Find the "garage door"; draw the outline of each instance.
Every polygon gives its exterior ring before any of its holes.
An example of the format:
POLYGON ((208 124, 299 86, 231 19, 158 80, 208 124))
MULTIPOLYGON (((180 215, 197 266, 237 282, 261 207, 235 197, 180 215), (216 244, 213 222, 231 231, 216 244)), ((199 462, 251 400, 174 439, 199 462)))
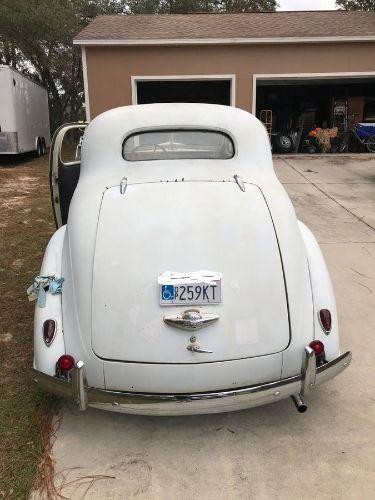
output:
POLYGON ((227 105, 231 106, 231 80, 158 80, 136 81, 137 95, 137 103, 140 104, 176 102, 201 103, 206 103, 227 105))

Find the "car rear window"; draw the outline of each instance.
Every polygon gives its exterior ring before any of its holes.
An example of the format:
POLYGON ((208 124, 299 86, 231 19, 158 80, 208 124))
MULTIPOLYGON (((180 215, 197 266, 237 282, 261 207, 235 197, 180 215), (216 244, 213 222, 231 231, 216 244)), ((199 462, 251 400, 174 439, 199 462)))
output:
POLYGON ((220 131, 204 130, 173 130, 157 130, 144 131, 130 135, 124 142, 123 147, 123 156, 126 161, 134 161, 167 160, 184 159, 231 159, 234 155, 234 145, 232 139, 226 134, 220 131))

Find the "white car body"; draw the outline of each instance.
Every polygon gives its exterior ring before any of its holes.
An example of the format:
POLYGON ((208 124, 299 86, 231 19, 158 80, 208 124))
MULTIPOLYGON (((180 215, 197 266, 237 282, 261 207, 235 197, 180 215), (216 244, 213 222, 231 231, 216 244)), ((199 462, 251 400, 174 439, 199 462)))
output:
POLYGON ((50 146, 50 133, 48 99, 48 94, 46 89, 19 72, 8 66, 0 65, 0 154, 12 155, 27 152, 34 151, 40 156, 45 153, 46 148, 50 146))
POLYGON ((51 183, 59 227, 46 248, 41 275, 53 275, 65 278, 61 295, 47 294, 46 308, 36 307, 33 379, 47 390, 75 398, 81 409, 91 406, 130 413, 165 415, 230 411, 270 403, 291 395, 300 411, 306 409, 302 399, 313 387, 341 372, 350 363, 351 353, 340 354, 337 315, 331 283, 323 257, 315 238, 306 226, 297 220, 292 204, 274 172, 268 136, 262 124, 248 112, 224 106, 193 104, 154 104, 113 109, 95 118, 86 129, 83 141, 79 180, 70 204, 67 224, 60 218, 56 160, 58 153, 52 151, 51 183), (124 140, 135 132, 166 129, 221 131, 232 139, 235 153, 230 159, 160 159, 144 161, 126 161, 121 153, 124 140), (217 321, 197 331, 176 328, 163 320, 168 315, 180 317, 189 308, 182 305, 160 306, 158 277, 167 271, 190 273, 204 269, 222 274, 221 303, 193 306, 202 315, 217 315, 217 321), (58 357, 71 354, 77 363, 69 376, 60 378, 56 368, 58 357), (44 320, 55 319, 57 329, 53 342, 47 346, 42 335, 44 320), (319 320, 320 309, 330 310, 332 323, 329 333, 324 332, 319 320), (324 343, 324 357, 319 362, 309 345, 314 339, 324 343))

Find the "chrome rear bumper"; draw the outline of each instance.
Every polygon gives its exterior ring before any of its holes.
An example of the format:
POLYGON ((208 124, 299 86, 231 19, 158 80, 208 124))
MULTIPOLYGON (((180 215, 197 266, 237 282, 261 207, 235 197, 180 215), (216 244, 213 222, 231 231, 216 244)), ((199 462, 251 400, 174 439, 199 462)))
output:
POLYGON ((155 394, 111 391, 86 386, 85 369, 82 361, 78 362, 72 372, 71 382, 47 375, 34 369, 31 370, 31 377, 36 384, 45 390, 60 396, 73 399, 77 404, 80 410, 85 410, 89 406, 119 412, 150 415, 183 415, 226 412, 248 408, 270 403, 295 395, 304 396, 316 386, 336 376, 349 366, 352 355, 349 351, 335 359, 317 368, 315 355, 310 348, 306 346, 304 366, 301 374, 281 380, 239 389, 214 392, 187 394, 155 394))

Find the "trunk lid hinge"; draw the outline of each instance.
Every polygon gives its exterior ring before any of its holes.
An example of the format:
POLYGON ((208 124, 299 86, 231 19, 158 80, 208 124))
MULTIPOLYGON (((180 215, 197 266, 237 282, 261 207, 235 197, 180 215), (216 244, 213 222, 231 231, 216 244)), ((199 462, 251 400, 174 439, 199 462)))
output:
POLYGON ((120 194, 125 194, 127 187, 127 179, 128 178, 124 177, 121 179, 120 186, 120 194))
POLYGON ((242 192, 245 192, 245 185, 243 179, 238 175, 234 175, 234 177, 235 181, 242 192))

